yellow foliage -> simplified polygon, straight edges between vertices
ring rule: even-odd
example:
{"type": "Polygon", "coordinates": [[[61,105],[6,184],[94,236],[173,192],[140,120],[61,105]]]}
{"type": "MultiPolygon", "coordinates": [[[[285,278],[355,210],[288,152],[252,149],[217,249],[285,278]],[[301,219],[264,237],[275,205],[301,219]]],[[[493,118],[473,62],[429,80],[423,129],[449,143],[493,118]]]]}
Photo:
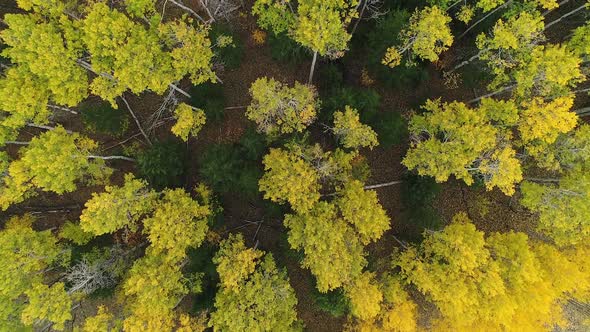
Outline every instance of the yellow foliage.
{"type": "Polygon", "coordinates": [[[243,236],[240,234],[236,235],[230,234],[229,238],[220,243],[220,248],[213,261],[217,266],[217,270],[219,274],[222,286],[236,292],[240,291],[239,285],[253,273],[258,262],[259,258],[263,256],[263,252],[258,250],[246,247],[244,243],[243,236]]]}
{"type": "Polygon", "coordinates": [[[381,62],[382,64],[387,66],[391,68],[393,68],[401,64],[402,56],[400,52],[397,47],[393,46],[387,49],[385,54],[381,62]]]}
{"type": "Polygon", "coordinates": [[[334,133],[339,139],[344,148],[357,149],[364,147],[372,148],[378,145],[377,135],[370,126],[361,123],[359,116],[358,111],[347,105],[346,104],[344,112],[338,111],[334,113],[334,127],[333,129],[334,133]]]}
{"type": "Polygon", "coordinates": [[[381,303],[383,300],[383,295],[381,292],[374,279],[375,277],[373,273],[365,272],[358,277],[354,279],[350,285],[345,286],[345,292],[350,301],[351,313],[356,317],[362,320],[368,320],[372,319],[378,315],[381,309],[381,303]]]}
{"type": "Polygon", "coordinates": [[[252,39],[256,45],[263,45],[265,42],[267,37],[266,32],[263,31],[259,29],[254,29],[251,36],[253,38],[252,39]]]}
{"type": "Polygon", "coordinates": [[[189,136],[196,137],[204,125],[206,121],[205,111],[196,108],[184,103],[182,103],[177,106],[174,113],[175,113],[176,122],[171,129],[172,133],[186,142],[189,136]]]}

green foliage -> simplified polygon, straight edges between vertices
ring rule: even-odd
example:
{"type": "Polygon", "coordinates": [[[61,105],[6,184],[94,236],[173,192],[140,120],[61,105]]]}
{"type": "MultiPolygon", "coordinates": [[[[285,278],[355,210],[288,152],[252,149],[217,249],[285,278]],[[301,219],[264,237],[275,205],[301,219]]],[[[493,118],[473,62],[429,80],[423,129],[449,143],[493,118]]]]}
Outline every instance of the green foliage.
{"type": "Polygon", "coordinates": [[[295,22],[295,16],[290,10],[291,4],[283,1],[267,0],[256,0],[252,8],[252,14],[258,16],[257,23],[261,28],[272,31],[274,36],[286,32],[292,27],[295,22]]]}
{"type": "Polygon", "coordinates": [[[428,74],[425,67],[419,63],[414,66],[409,66],[403,65],[391,68],[381,63],[383,56],[392,42],[395,44],[399,42],[399,34],[409,21],[410,14],[406,10],[394,9],[380,18],[374,28],[368,32],[366,39],[366,51],[367,65],[369,70],[376,75],[377,79],[389,87],[400,89],[414,87],[428,79],[428,74]]]}
{"type": "Polygon", "coordinates": [[[270,48],[271,57],[275,60],[292,65],[296,65],[301,63],[307,60],[310,54],[309,50],[303,47],[299,44],[293,40],[287,35],[283,33],[277,35],[268,35],[268,44],[270,48]]]}
{"type": "Polygon", "coordinates": [[[189,262],[187,266],[187,273],[202,273],[201,285],[203,290],[200,294],[195,294],[193,305],[191,310],[194,314],[206,309],[213,310],[215,297],[218,289],[219,277],[215,265],[212,260],[216,249],[211,245],[205,243],[199,248],[189,248],[187,255],[189,262]]]}
{"type": "Polygon", "coordinates": [[[92,233],[84,231],[79,224],[77,224],[67,221],[62,227],[59,233],[60,238],[67,239],[78,245],[85,245],[96,236],[92,233]]]}
{"type": "Polygon", "coordinates": [[[186,166],[186,147],[182,144],[168,139],[168,141],[155,142],[153,145],[140,152],[137,159],[140,175],[148,181],[154,188],[158,189],[178,187],[183,185],[186,166]]]}
{"type": "Polygon", "coordinates": [[[359,111],[361,121],[369,123],[371,119],[371,114],[376,114],[381,104],[381,98],[377,91],[370,89],[365,89],[348,86],[343,86],[330,90],[322,99],[322,105],[321,120],[327,122],[333,119],[333,113],[339,110],[343,110],[347,105],[359,111]]]}
{"type": "Polygon", "coordinates": [[[369,113],[365,116],[366,120],[376,132],[378,136],[380,146],[387,148],[401,143],[408,135],[407,125],[406,121],[402,116],[400,112],[393,110],[385,110],[387,111],[377,112],[372,117],[369,113]]]}
{"type": "Polygon", "coordinates": [[[314,287],[312,291],[312,295],[315,305],[321,310],[327,312],[331,315],[335,317],[340,317],[348,313],[349,309],[349,303],[346,297],[342,288],[338,288],[334,290],[323,293],[320,292],[314,287]]]}
{"type": "Polygon", "coordinates": [[[239,67],[244,53],[244,46],[237,33],[236,33],[228,26],[220,24],[214,24],[210,33],[210,39],[215,43],[217,43],[215,50],[215,56],[218,58],[217,61],[222,63],[226,69],[234,69],[239,67]],[[220,36],[231,37],[232,43],[226,46],[222,45],[218,45],[217,41],[220,36]]]}
{"type": "Polygon", "coordinates": [[[247,134],[249,138],[242,138],[242,144],[216,144],[208,146],[202,155],[200,162],[199,172],[206,182],[211,185],[214,190],[223,194],[233,192],[237,192],[251,199],[258,196],[258,181],[263,174],[258,163],[263,152],[266,147],[260,145],[260,140],[256,141],[255,136],[251,134],[247,134]]]}
{"type": "Polygon", "coordinates": [[[406,209],[407,224],[418,226],[420,234],[425,229],[438,230],[441,226],[443,222],[433,206],[433,202],[441,190],[441,185],[435,181],[432,177],[426,176],[419,176],[413,173],[408,173],[403,176],[401,187],[402,189],[402,201],[406,209]]]}
{"type": "Polygon", "coordinates": [[[225,105],[223,90],[223,84],[207,82],[205,83],[191,86],[188,93],[191,95],[190,104],[194,107],[204,110],[207,120],[214,122],[218,122],[224,119],[225,105]]]}
{"type": "Polygon", "coordinates": [[[122,110],[113,108],[109,103],[102,101],[100,102],[89,102],[83,103],[80,107],[80,112],[82,116],[82,119],[86,128],[93,132],[112,135],[120,137],[127,131],[129,123],[129,115],[122,110]]]}

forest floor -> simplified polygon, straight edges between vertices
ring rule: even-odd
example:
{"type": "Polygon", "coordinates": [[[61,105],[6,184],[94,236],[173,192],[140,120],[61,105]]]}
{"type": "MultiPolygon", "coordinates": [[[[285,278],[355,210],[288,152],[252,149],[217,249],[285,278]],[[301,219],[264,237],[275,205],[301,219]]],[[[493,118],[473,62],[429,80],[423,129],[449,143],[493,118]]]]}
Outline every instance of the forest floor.
{"type": "MultiPolygon", "coordinates": [[[[224,228],[221,233],[242,232],[252,247],[258,239],[259,248],[273,253],[274,257],[281,257],[298,298],[297,313],[309,331],[341,331],[346,320],[342,317],[336,318],[316,307],[313,296],[313,279],[309,271],[301,268],[296,258],[284,254],[285,236],[286,231],[280,218],[257,223],[247,222],[263,220],[264,214],[261,208],[242,198],[239,192],[233,192],[222,197],[224,228]]],[[[533,237],[534,216],[518,205],[518,197],[507,197],[497,190],[488,192],[483,188],[469,187],[458,181],[452,180],[441,185],[441,190],[433,204],[443,223],[448,223],[456,213],[464,211],[469,215],[479,229],[489,233],[499,231],[524,231],[533,237]]],[[[258,77],[272,77],[286,83],[306,82],[311,59],[298,65],[286,65],[272,59],[268,45],[257,45],[252,38],[252,33],[257,27],[255,19],[247,10],[240,13],[231,24],[244,44],[244,54],[239,68],[222,70],[218,74],[222,81],[226,107],[245,106],[250,104],[249,87],[258,77]]],[[[467,100],[473,98],[474,90],[449,89],[445,87],[439,68],[432,64],[428,69],[430,78],[417,88],[396,90],[376,84],[372,86],[381,96],[381,112],[401,112],[406,116],[414,106],[429,98],[437,98],[441,96],[446,100],[467,100]]],[[[209,144],[236,142],[251,123],[245,116],[245,108],[226,110],[223,121],[212,126],[206,126],[196,139],[191,140],[187,146],[189,161],[186,185],[188,189],[199,183],[199,157],[209,144]]],[[[404,239],[408,229],[416,228],[406,219],[407,209],[402,202],[404,193],[399,184],[377,189],[379,200],[392,220],[391,229],[378,241],[368,247],[371,264],[389,264],[389,258],[399,245],[394,237],[404,239]]],[[[42,228],[57,226],[65,220],[77,220],[84,204],[94,192],[100,191],[101,187],[86,187],[73,193],[60,196],[43,193],[19,207],[9,210],[9,214],[31,211],[47,211],[60,206],[51,213],[42,213],[42,228]]],[[[391,147],[363,151],[371,170],[370,184],[400,180],[407,171],[401,162],[408,145],[407,141],[391,147]]],[[[144,123],[160,104],[162,97],[146,94],[128,98],[132,107],[144,123]]],[[[89,133],[91,137],[102,143],[102,147],[110,147],[137,132],[135,124],[130,122],[128,132],[120,138],[107,137],[89,133]]],[[[353,63],[347,65],[346,84],[360,86],[361,68],[353,63]]],[[[58,119],[67,129],[86,133],[79,117],[58,119]]],[[[112,164],[117,170],[113,182],[118,183],[125,172],[133,171],[133,166],[125,162],[117,162],[112,164]]],[[[160,140],[170,136],[169,126],[162,126],[154,132],[160,140]]],[[[197,0],[184,1],[193,8],[197,7],[197,0]]],[[[168,7],[168,15],[179,13],[176,8],[168,7]]],[[[12,9],[0,7],[0,15],[12,9]]],[[[141,141],[141,135],[128,142],[141,141]]],[[[30,137],[39,132],[31,129],[30,137]]],[[[252,1],[247,1],[248,9],[252,1]]]]}

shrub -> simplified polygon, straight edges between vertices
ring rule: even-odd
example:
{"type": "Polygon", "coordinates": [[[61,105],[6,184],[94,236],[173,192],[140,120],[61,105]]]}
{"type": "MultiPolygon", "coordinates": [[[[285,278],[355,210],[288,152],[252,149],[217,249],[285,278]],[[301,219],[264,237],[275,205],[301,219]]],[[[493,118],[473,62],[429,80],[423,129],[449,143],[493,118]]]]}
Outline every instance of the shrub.
{"type": "Polygon", "coordinates": [[[407,135],[407,126],[405,121],[399,112],[389,111],[387,112],[379,112],[374,115],[372,119],[367,120],[367,123],[377,132],[379,143],[381,147],[389,147],[400,143],[407,135]]]}
{"type": "Polygon", "coordinates": [[[160,190],[167,187],[170,188],[183,186],[186,164],[186,152],[184,144],[169,140],[169,141],[155,142],[152,146],[139,153],[138,160],[139,173],[144,178],[156,189],[160,190]]]}
{"type": "Polygon", "coordinates": [[[374,89],[364,89],[346,86],[343,87],[335,88],[323,99],[322,107],[322,111],[320,114],[320,121],[331,123],[333,119],[333,113],[339,110],[343,110],[346,105],[350,106],[358,110],[360,114],[361,121],[365,122],[376,114],[380,106],[380,96],[374,89]]]}
{"type": "Polygon", "coordinates": [[[422,229],[431,229],[435,230],[440,228],[442,224],[440,217],[432,205],[433,201],[441,190],[441,186],[431,177],[425,176],[421,176],[411,173],[409,173],[403,176],[402,189],[402,201],[406,208],[406,215],[408,223],[418,227],[420,234],[422,229]]]}
{"type": "Polygon", "coordinates": [[[208,244],[204,244],[198,248],[189,248],[188,253],[189,262],[186,269],[189,274],[201,274],[201,282],[202,292],[196,295],[193,302],[192,312],[195,313],[201,312],[202,310],[213,309],[215,297],[218,289],[219,277],[216,270],[216,266],[213,262],[212,259],[215,254],[215,250],[213,246],[208,244]]]}
{"type": "Polygon", "coordinates": [[[128,128],[129,121],[129,117],[127,113],[120,109],[114,109],[109,102],[101,101],[99,102],[89,102],[83,103],[80,107],[80,111],[85,128],[93,132],[98,133],[111,135],[119,137],[125,133],[128,128]]]}
{"type": "Polygon", "coordinates": [[[381,61],[388,48],[400,42],[398,37],[400,32],[408,23],[410,16],[409,11],[397,9],[391,11],[380,19],[373,29],[367,33],[366,43],[367,55],[367,66],[372,73],[376,76],[378,80],[390,87],[401,89],[416,86],[421,82],[428,79],[428,75],[425,67],[419,62],[414,66],[407,67],[404,63],[394,68],[390,68],[382,64],[381,61]]]}
{"type": "Polygon", "coordinates": [[[326,312],[335,317],[340,317],[348,313],[349,309],[349,303],[345,295],[343,290],[340,288],[330,291],[326,293],[320,293],[314,286],[312,293],[313,298],[316,305],[319,309],[326,312]]]}
{"type": "Polygon", "coordinates": [[[275,35],[269,33],[268,42],[271,52],[271,57],[275,60],[285,63],[293,65],[299,64],[308,59],[310,55],[310,52],[289,37],[285,34],[275,35]]]}
{"type": "Polygon", "coordinates": [[[215,24],[212,29],[210,33],[210,37],[213,43],[216,43],[218,37],[223,36],[228,36],[232,38],[234,44],[223,47],[215,47],[215,54],[219,61],[223,64],[225,68],[230,69],[234,69],[239,67],[241,63],[244,51],[244,46],[238,35],[231,30],[231,28],[225,25],[215,24]]]}
{"type": "Polygon", "coordinates": [[[201,84],[190,87],[189,94],[191,95],[190,104],[197,108],[203,109],[205,113],[208,122],[212,122],[214,123],[223,120],[225,103],[224,102],[223,88],[221,84],[215,83],[208,82],[201,84]]]}
{"type": "Polygon", "coordinates": [[[237,144],[218,144],[209,146],[204,152],[200,161],[200,174],[209,185],[216,191],[223,194],[230,192],[238,192],[251,199],[259,197],[258,182],[263,173],[260,167],[260,160],[266,148],[262,137],[253,131],[248,130],[237,144]]]}
{"type": "Polygon", "coordinates": [[[342,87],[344,82],[343,75],[344,77],[342,68],[337,64],[333,62],[320,66],[317,75],[318,81],[318,85],[320,89],[320,93],[325,94],[335,89],[342,87]]]}

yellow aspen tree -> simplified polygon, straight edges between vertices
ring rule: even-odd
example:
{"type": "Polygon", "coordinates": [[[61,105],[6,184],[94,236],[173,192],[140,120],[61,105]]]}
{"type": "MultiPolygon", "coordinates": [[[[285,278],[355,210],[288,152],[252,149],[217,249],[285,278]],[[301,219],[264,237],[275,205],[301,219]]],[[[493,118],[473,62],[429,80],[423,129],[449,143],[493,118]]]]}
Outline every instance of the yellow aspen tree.
{"type": "Polygon", "coordinates": [[[208,218],[211,214],[210,206],[202,205],[191,198],[189,194],[182,189],[168,189],[163,192],[163,197],[159,200],[151,217],[145,219],[143,223],[154,252],[165,252],[170,259],[177,257],[184,257],[189,247],[198,247],[204,241],[208,226],[208,218]]]}
{"type": "Polygon", "coordinates": [[[49,320],[59,325],[68,320],[69,308],[65,309],[67,299],[58,291],[63,290],[63,283],[50,291],[57,293],[56,302],[43,302],[43,290],[47,291],[47,286],[42,285],[45,269],[65,264],[69,258],[68,251],[58,243],[57,239],[49,230],[37,232],[33,228],[34,218],[30,215],[11,217],[6,223],[4,229],[0,231],[0,261],[3,262],[3,267],[0,271],[0,279],[6,282],[0,283],[0,329],[8,331],[21,329],[23,324],[31,325],[36,318],[49,320]],[[27,293],[37,304],[26,307],[21,297],[27,293]],[[39,312],[47,308],[47,314],[39,312]]]}
{"type": "MultiPolygon", "coordinates": [[[[538,14],[526,12],[522,12],[517,15],[506,20],[500,19],[497,21],[489,34],[482,33],[476,37],[476,45],[480,51],[473,57],[469,60],[479,59],[485,62],[495,75],[503,75],[506,70],[511,68],[518,64],[518,60],[529,55],[532,49],[537,45],[544,40],[543,31],[544,26],[543,17],[538,14]]],[[[469,62],[460,64],[461,66],[471,62],[469,62]]],[[[456,66],[454,70],[459,69],[456,66]]]]}
{"type": "Polygon", "coordinates": [[[280,149],[271,149],[269,153],[264,157],[263,161],[265,173],[259,182],[260,191],[264,192],[264,198],[280,203],[284,202],[288,202],[291,206],[293,210],[304,212],[312,208],[315,203],[320,199],[319,186],[319,176],[316,170],[301,157],[291,152],[280,149]]]}
{"type": "Polygon", "coordinates": [[[386,274],[377,280],[377,285],[382,296],[380,308],[376,316],[367,320],[357,319],[348,326],[349,331],[370,332],[377,332],[381,331],[390,332],[411,332],[418,331],[417,321],[418,311],[417,305],[410,298],[408,294],[403,288],[401,279],[386,274]]]}
{"type": "Polygon", "coordinates": [[[180,103],[174,111],[174,115],[176,122],[171,129],[172,133],[186,142],[191,137],[196,137],[206,122],[205,112],[200,109],[196,108],[184,103],[180,103]]]}
{"type": "Polygon", "coordinates": [[[124,321],[124,331],[172,331],[174,326],[174,315],[173,310],[176,305],[189,291],[177,260],[171,260],[164,254],[159,254],[148,249],[146,255],[135,262],[130,270],[127,278],[122,285],[124,294],[127,298],[126,304],[131,313],[124,321]]]}
{"type": "Polygon", "coordinates": [[[292,11],[292,5],[289,1],[279,0],[256,0],[252,8],[252,14],[257,16],[257,24],[263,29],[272,31],[276,35],[289,31],[294,25],[296,21],[296,15],[294,11],[292,11]]]}
{"type": "Polygon", "coordinates": [[[344,112],[338,111],[334,113],[334,126],[332,130],[343,147],[351,149],[358,149],[363,147],[367,147],[371,149],[378,145],[377,135],[370,126],[361,123],[359,116],[358,111],[347,105],[345,108],[344,112]]]}
{"type": "Polygon", "coordinates": [[[53,130],[49,130],[32,139],[28,145],[19,151],[21,158],[12,162],[8,168],[8,173],[4,181],[4,186],[0,188],[0,202],[4,210],[12,204],[21,202],[34,194],[33,190],[37,188],[49,192],[60,194],[75,191],[78,181],[85,181],[89,183],[103,183],[113,171],[107,167],[103,159],[108,157],[93,156],[91,152],[97,148],[97,144],[92,140],[76,133],[70,134],[60,126],[53,130]]]}
{"type": "Polygon", "coordinates": [[[422,108],[427,111],[424,115],[415,115],[411,118],[409,126],[412,142],[409,150],[402,162],[405,166],[421,175],[433,176],[437,182],[444,182],[452,175],[470,185],[474,182],[474,175],[482,177],[488,190],[497,187],[508,195],[512,195],[514,191],[514,184],[522,181],[522,173],[520,163],[516,158],[514,149],[506,145],[506,140],[510,138],[510,134],[505,129],[514,123],[519,118],[515,104],[503,102],[485,101],[479,110],[470,108],[460,102],[443,103],[436,101],[428,100],[422,108]]]}
{"type": "Polygon", "coordinates": [[[416,11],[411,17],[408,25],[400,34],[401,45],[390,47],[384,56],[382,63],[392,68],[398,66],[401,62],[404,54],[408,54],[408,64],[413,64],[415,57],[433,62],[437,61],[441,53],[449,48],[453,42],[453,37],[449,25],[451,18],[447,15],[445,11],[436,6],[432,6],[416,11]]]}
{"type": "Polygon", "coordinates": [[[360,276],[356,278],[348,285],[344,287],[346,295],[350,302],[351,310],[351,314],[362,320],[370,320],[374,318],[379,314],[383,300],[383,295],[376,282],[374,274],[369,272],[363,272],[360,276]]]}
{"type": "Polygon", "coordinates": [[[517,331],[522,329],[538,331],[562,322],[561,303],[576,286],[576,279],[580,279],[586,286],[588,277],[581,277],[582,270],[572,262],[569,258],[550,245],[531,241],[525,233],[493,233],[487,238],[471,224],[465,213],[454,216],[452,223],[439,232],[425,234],[425,241],[418,247],[412,247],[405,251],[395,260],[395,264],[401,268],[401,275],[407,282],[416,286],[441,312],[441,318],[434,322],[436,330],[471,330],[476,329],[517,331]],[[572,275],[563,277],[556,271],[562,267],[572,275]]]}
{"type": "Polygon", "coordinates": [[[24,324],[31,326],[40,321],[52,323],[52,327],[57,330],[63,330],[65,322],[72,319],[70,309],[72,305],[72,300],[65,290],[65,286],[63,282],[59,282],[49,286],[39,283],[36,284],[30,289],[25,292],[28,298],[28,303],[24,308],[21,315],[21,319],[24,324]]]}
{"type": "Polygon", "coordinates": [[[589,220],[590,212],[587,201],[590,196],[590,177],[587,162],[574,167],[558,180],[544,183],[537,183],[526,181],[521,185],[522,197],[521,204],[539,215],[538,229],[552,238],[559,245],[582,244],[590,240],[590,224],[589,220]]]}
{"type": "Polygon", "coordinates": [[[558,136],[554,143],[536,151],[535,158],[537,165],[551,171],[564,171],[569,170],[590,159],[590,126],[586,124],[582,124],[574,130],[558,136]]]}
{"type": "Polygon", "coordinates": [[[319,202],[310,211],[294,215],[285,215],[284,224],[289,228],[289,235],[288,240],[292,248],[298,250],[302,249],[305,255],[302,263],[302,267],[310,269],[311,273],[316,277],[318,291],[325,292],[337,288],[352,281],[361,274],[363,268],[367,263],[363,250],[363,246],[353,228],[338,216],[337,208],[332,204],[325,202],[319,202]]]}
{"type": "Polygon", "coordinates": [[[111,186],[106,186],[103,193],[94,193],[91,199],[85,203],[85,207],[80,218],[80,225],[83,231],[98,235],[114,232],[126,226],[134,229],[138,221],[153,210],[156,203],[157,193],[147,187],[147,182],[143,180],[137,179],[131,174],[126,174],[124,183],[121,187],[111,186]]]}
{"type": "Polygon", "coordinates": [[[567,44],[570,49],[579,57],[587,61],[590,55],[590,22],[587,22],[586,24],[575,29],[573,35],[567,44]]]}
{"type": "Polygon", "coordinates": [[[361,242],[366,245],[381,238],[385,231],[390,230],[390,220],[382,206],[380,204],[375,191],[371,190],[365,190],[362,183],[357,180],[351,180],[337,193],[339,197],[334,201],[338,207],[343,219],[354,227],[359,236],[361,242]]]}
{"type": "Polygon", "coordinates": [[[213,260],[218,266],[218,271],[221,281],[221,287],[215,298],[215,310],[211,315],[210,325],[216,331],[300,331],[295,308],[297,301],[294,291],[290,284],[285,269],[278,269],[271,253],[267,254],[255,249],[246,248],[242,234],[232,235],[227,239],[221,242],[219,251],[213,260]]]}
{"type": "Polygon", "coordinates": [[[248,278],[249,275],[253,273],[259,260],[263,255],[262,251],[246,247],[242,236],[238,235],[230,234],[229,238],[221,243],[219,250],[213,260],[217,266],[217,270],[219,274],[222,287],[233,290],[237,290],[242,281],[248,278]]]}
{"type": "Polygon", "coordinates": [[[539,98],[535,98],[528,102],[523,103],[523,108],[518,126],[518,130],[522,141],[526,148],[528,153],[534,157],[542,153],[546,146],[555,142],[560,134],[568,133],[576,127],[578,121],[578,117],[571,109],[574,100],[572,96],[559,97],[549,102],[545,102],[539,98]]]}
{"type": "Polygon", "coordinates": [[[317,93],[313,87],[296,82],[292,88],[271,78],[262,77],[253,82],[249,90],[253,100],[246,110],[246,116],[257,124],[258,131],[272,137],[276,137],[280,135],[303,131],[315,120],[319,103],[316,101],[317,93]]]}
{"type": "Polygon", "coordinates": [[[114,321],[114,317],[108,310],[105,306],[102,305],[98,307],[97,314],[93,316],[89,317],[85,319],[84,324],[81,331],[88,332],[96,332],[111,331],[114,327],[112,322],[114,321]]]}

